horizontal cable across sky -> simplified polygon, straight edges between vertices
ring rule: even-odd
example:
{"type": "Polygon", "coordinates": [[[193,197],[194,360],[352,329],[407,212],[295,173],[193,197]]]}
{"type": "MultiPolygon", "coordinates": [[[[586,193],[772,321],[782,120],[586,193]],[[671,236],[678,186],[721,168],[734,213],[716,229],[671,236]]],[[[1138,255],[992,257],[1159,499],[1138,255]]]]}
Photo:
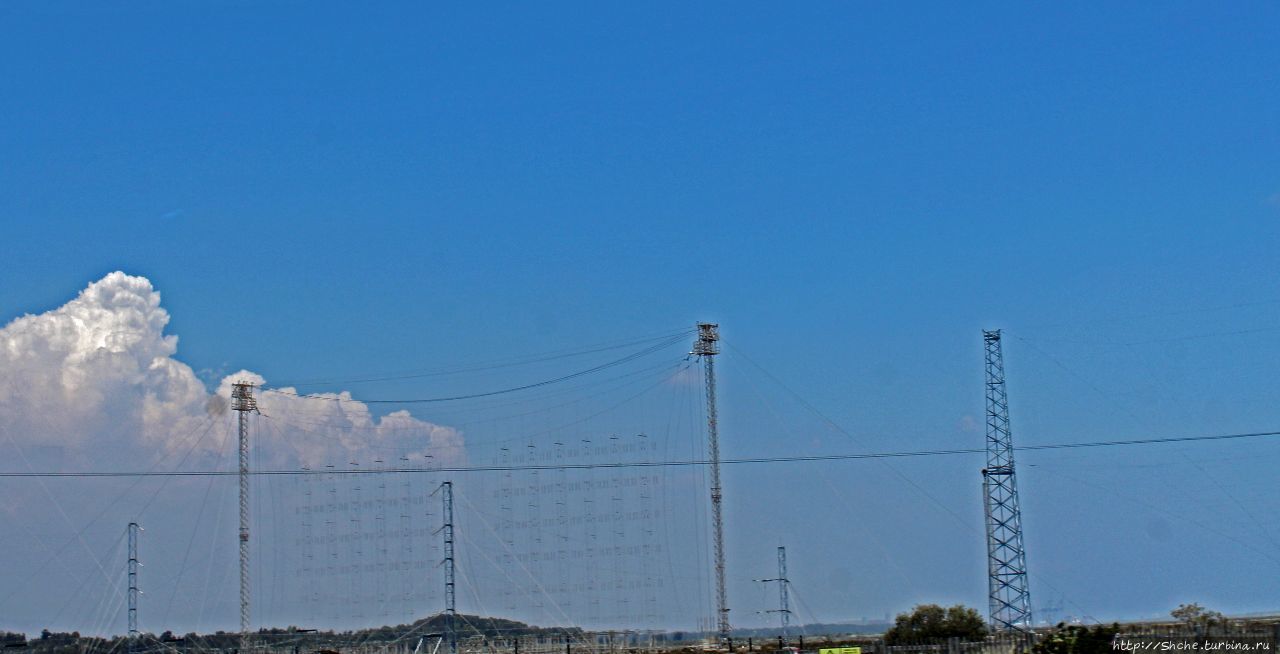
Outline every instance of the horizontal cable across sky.
{"type": "Polygon", "coordinates": [[[626,356],[585,369],[556,377],[507,388],[453,396],[400,399],[357,399],[334,394],[304,394],[278,389],[264,389],[262,393],[274,393],[303,399],[371,404],[413,404],[446,402],[490,397],[543,387],[571,380],[618,366],[660,351],[685,340],[685,334],[681,333],[626,356]]]}
{"type": "MultiPolygon", "coordinates": [[[[708,466],[709,460],[671,460],[608,463],[499,465],[436,467],[395,467],[367,469],[283,470],[249,470],[250,475],[269,476],[356,474],[445,473],[490,472],[534,470],[558,470],[708,466]]],[[[984,447],[955,449],[835,454],[825,455],[734,458],[721,460],[721,464],[765,464],[873,459],[986,454],[984,447]]],[[[1266,431],[1234,434],[1210,435],[1032,445],[1015,447],[1016,451],[1036,451],[1232,440],[1280,436],[1280,431],[1266,431]]],[[[196,477],[221,476],[238,476],[238,470],[205,470],[201,471],[160,471],[0,472],[0,478],[40,477],[44,478],[149,477],[191,476],[196,477]]]]}

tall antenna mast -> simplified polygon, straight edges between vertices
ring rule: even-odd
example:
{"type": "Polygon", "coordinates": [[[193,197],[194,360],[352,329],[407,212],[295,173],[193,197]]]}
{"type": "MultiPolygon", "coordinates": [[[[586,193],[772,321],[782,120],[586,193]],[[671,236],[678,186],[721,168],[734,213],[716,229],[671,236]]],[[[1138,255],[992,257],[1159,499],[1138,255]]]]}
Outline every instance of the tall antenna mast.
{"type": "Polygon", "coordinates": [[[1001,341],[1001,331],[984,331],[986,395],[986,424],[987,466],[982,471],[988,558],[990,617],[991,626],[995,631],[1030,632],[1032,624],[1020,507],[1018,498],[1001,341]]]}
{"type": "Polygon", "coordinates": [[[777,582],[779,587],[779,609],[766,611],[772,613],[778,613],[780,617],[782,647],[786,647],[789,643],[789,629],[791,612],[789,608],[789,579],[787,574],[786,551],[784,546],[779,546],[777,550],[778,568],[778,578],[759,580],[765,582],[777,582]]]}
{"type": "Polygon", "coordinates": [[[137,582],[139,565],[137,548],[138,542],[139,524],[131,521],[128,525],[128,561],[127,565],[128,585],[128,649],[130,653],[136,650],[136,642],[139,635],[137,617],[139,591],[137,582]]]}
{"type": "Polygon", "coordinates": [[[443,535],[443,559],[445,586],[445,636],[449,649],[449,654],[457,654],[456,612],[455,595],[455,571],[453,505],[453,487],[451,481],[444,481],[437,490],[442,492],[443,514],[443,523],[440,531],[443,535]]]}
{"type": "Polygon", "coordinates": [[[717,622],[719,642],[732,648],[731,635],[725,580],[725,556],[723,531],[722,498],[714,358],[719,352],[718,324],[697,323],[698,338],[691,353],[703,360],[705,369],[708,433],[708,446],[711,474],[711,496],[712,510],[717,622]]]}
{"type": "Polygon", "coordinates": [[[249,433],[248,414],[258,410],[253,393],[254,384],[244,381],[233,383],[231,395],[232,409],[238,412],[239,458],[239,512],[240,632],[241,636],[240,647],[243,653],[249,648],[250,626],[249,510],[249,448],[248,441],[249,433]]]}

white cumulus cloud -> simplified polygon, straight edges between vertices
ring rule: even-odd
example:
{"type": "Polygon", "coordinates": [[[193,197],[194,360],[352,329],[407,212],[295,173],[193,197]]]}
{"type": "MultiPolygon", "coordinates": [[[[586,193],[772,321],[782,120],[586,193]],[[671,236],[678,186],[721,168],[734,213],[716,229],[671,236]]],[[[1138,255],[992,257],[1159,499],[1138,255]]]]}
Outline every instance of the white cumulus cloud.
{"type": "MultiPolygon", "coordinates": [[[[268,381],[247,370],[229,376],[210,394],[190,366],[176,359],[178,337],[164,334],[170,315],[161,305],[161,298],[148,279],[115,271],[85,288],[74,300],[48,312],[16,318],[0,331],[0,444],[17,445],[28,459],[63,469],[98,467],[107,462],[149,463],[173,453],[193,450],[206,456],[218,451],[220,438],[200,438],[211,421],[220,425],[230,419],[226,410],[232,381],[247,380],[262,386],[268,381]]],[[[347,393],[327,395],[328,400],[302,398],[287,388],[257,392],[262,417],[258,419],[260,450],[275,465],[316,465],[354,455],[368,448],[411,454],[433,452],[439,462],[455,462],[462,459],[463,441],[459,431],[419,419],[402,410],[379,418],[347,393]]]]}

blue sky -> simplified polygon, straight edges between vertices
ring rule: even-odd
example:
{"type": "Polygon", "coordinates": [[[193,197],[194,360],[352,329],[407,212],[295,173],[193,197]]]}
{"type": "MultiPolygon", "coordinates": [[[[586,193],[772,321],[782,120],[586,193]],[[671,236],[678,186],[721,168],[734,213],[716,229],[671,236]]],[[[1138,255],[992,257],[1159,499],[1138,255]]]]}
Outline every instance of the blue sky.
{"type": "MultiPolygon", "coordinates": [[[[134,3],[123,8],[35,2],[1,8],[0,219],[5,223],[0,310],[3,321],[56,308],[113,269],[147,277],[163,295],[182,360],[211,382],[244,367],[276,380],[336,378],[500,359],[720,321],[726,340],[859,439],[833,434],[789,396],[731,350],[723,359],[726,454],[739,456],[980,446],[965,420],[981,416],[981,328],[1006,327],[1015,440],[1024,444],[1278,429],[1275,265],[1280,236],[1280,9],[1264,2],[1227,5],[874,4],[436,7],[400,3],[360,8],[330,3],[134,3]],[[779,406],[768,416],[752,388],[779,406]]],[[[1280,609],[1255,579],[1273,577],[1280,557],[1270,485],[1278,445],[1264,442],[1026,455],[1022,472],[1030,564],[1083,614],[1105,619],[1161,614],[1185,600],[1239,612],[1280,609]]],[[[745,569],[731,588],[743,604],[772,562],[771,528],[790,530],[793,576],[820,618],[880,617],[925,600],[984,605],[982,538],[950,513],[981,522],[977,461],[947,459],[894,464],[945,506],[945,511],[890,472],[859,463],[831,464],[825,474],[848,482],[841,499],[799,467],[776,476],[729,471],[730,557],[745,569]],[[828,547],[799,534],[846,531],[828,547]],[[883,540],[873,547],[857,525],[871,524],[883,540]]],[[[445,390],[409,381],[385,391],[397,397],[445,390]]],[[[496,373],[469,381],[478,389],[505,386],[512,378],[496,373]]]]}

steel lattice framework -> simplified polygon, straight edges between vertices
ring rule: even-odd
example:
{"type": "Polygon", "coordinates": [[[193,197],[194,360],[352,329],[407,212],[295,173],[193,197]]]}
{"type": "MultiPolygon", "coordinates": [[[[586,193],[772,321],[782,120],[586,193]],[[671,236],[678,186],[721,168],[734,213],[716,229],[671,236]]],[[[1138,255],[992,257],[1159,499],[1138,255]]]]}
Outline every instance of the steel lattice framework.
{"type": "Polygon", "coordinates": [[[445,588],[445,637],[449,654],[457,654],[456,606],[455,601],[455,578],[453,486],[451,481],[444,481],[439,488],[442,495],[443,523],[441,529],[443,540],[443,559],[445,588]]]}
{"type": "Polygon", "coordinates": [[[779,609],[766,612],[779,614],[781,631],[780,640],[780,645],[784,650],[789,644],[789,630],[791,611],[789,607],[789,592],[788,588],[789,582],[787,571],[786,552],[785,546],[778,546],[777,551],[778,575],[777,579],[764,579],[763,582],[777,582],[779,587],[779,609]]]}
{"type": "Polygon", "coordinates": [[[988,558],[990,620],[993,630],[1027,632],[1032,628],[1032,621],[1020,508],[1017,488],[1000,330],[984,331],[985,361],[987,466],[982,471],[988,558]]]}
{"type": "Polygon", "coordinates": [[[136,642],[139,634],[137,617],[138,607],[138,570],[139,566],[138,555],[138,544],[139,524],[131,521],[128,525],[128,561],[127,565],[128,585],[128,636],[129,644],[128,649],[131,653],[136,650],[136,642]]]}
{"type": "Polygon", "coordinates": [[[706,391],[708,431],[708,451],[710,464],[712,516],[715,577],[715,588],[718,634],[720,642],[731,647],[731,629],[725,579],[725,556],[723,530],[722,494],[714,358],[719,352],[718,324],[698,323],[698,338],[691,353],[703,360],[706,391]]]}
{"type": "Polygon", "coordinates": [[[253,395],[253,383],[241,381],[232,384],[232,409],[238,412],[239,468],[239,511],[240,617],[241,651],[248,651],[251,625],[250,601],[249,528],[249,413],[258,411],[256,401],[253,395]]]}

